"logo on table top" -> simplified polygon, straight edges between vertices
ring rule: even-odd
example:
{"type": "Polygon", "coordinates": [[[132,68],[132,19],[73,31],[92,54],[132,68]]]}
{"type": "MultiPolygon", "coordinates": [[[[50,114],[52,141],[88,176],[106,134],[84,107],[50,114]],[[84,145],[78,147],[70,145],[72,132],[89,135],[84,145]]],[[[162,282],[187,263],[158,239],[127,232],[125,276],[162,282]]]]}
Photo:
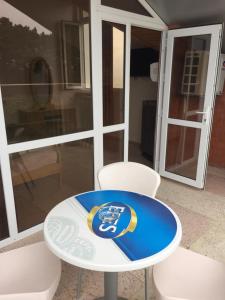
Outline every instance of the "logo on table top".
{"type": "Polygon", "coordinates": [[[93,207],[88,216],[87,220],[89,229],[93,232],[98,236],[102,238],[106,238],[111,239],[120,237],[124,235],[128,232],[132,232],[135,230],[137,223],[137,217],[136,213],[133,208],[125,204],[118,202],[110,202],[102,205],[93,207]]]}

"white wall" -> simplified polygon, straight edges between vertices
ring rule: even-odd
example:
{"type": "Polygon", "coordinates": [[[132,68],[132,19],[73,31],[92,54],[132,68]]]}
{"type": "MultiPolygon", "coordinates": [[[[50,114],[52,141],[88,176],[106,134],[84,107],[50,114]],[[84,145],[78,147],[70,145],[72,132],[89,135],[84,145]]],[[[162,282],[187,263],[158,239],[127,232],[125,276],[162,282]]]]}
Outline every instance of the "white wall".
{"type": "Polygon", "coordinates": [[[142,104],[143,100],[157,100],[158,83],[152,82],[150,78],[146,77],[131,77],[130,80],[130,121],[129,136],[129,140],[132,142],[140,143],[141,141],[141,134],[142,114],[142,104]]]}

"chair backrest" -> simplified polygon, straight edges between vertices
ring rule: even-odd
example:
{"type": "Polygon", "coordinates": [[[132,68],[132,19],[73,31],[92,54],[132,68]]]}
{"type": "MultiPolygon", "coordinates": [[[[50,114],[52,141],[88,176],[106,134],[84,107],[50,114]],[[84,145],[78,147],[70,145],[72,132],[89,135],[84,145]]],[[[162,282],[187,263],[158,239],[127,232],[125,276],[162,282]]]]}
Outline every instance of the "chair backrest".
{"type": "Polygon", "coordinates": [[[98,174],[98,178],[101,189],[107,189],[116,190],[114,189],[122,190],[126,190],[138,193],[145,194],[152,197],[155,197],[158,188],[160,183],[160,176],[157,172],[150,168],[144,165],[138,163],[132,162],[117,162],[119,163],[114,163],[106,166],[101,169],[98,174]]]}
{"type": "Polygon", "coordinates": [[[61,271],[61,262],[46,246],[45,242],[39,242],[34,244],[11,250],[0,254],[0,266],[5,275],[0,277],[0,300],[7,299],[15,300],[16,299],[49,299],[51,298],[43,297],[38,293],[49,294],[52,286],[59,282],[61,271]],[[38,294],[37,298],[32,296],[33,293],[38,294]],[[22,297],[24,294],[28,294],[28,296],[22,297]]]}

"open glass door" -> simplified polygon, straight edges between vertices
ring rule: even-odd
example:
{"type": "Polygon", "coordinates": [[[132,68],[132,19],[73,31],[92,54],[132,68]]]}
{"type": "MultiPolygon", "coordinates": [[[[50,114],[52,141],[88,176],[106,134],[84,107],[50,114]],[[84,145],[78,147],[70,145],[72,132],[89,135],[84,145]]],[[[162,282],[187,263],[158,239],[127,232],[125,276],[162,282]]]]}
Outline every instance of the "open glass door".
{"type": "Polygon", "coordinates": [[[162,176],[199,188],[203,188],[207,160],[211,123],[215,93],[215,88],[217,72],[217,66],[220,47],[221,25],[212,25],[209,26],[172,30],[168,32],[167,41],[167,49],[165,67],[165,78],[163,98],[163,104],[160,155],[160,162],[159,171],[162,176]]]}

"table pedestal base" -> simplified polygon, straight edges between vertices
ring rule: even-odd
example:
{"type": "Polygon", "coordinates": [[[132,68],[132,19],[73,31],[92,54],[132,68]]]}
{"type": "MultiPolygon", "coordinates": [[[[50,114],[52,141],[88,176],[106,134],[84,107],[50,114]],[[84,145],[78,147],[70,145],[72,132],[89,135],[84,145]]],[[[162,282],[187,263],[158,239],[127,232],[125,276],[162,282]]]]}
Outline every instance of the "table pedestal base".
{"type": "Polygon", "coordinates": [[[96,300],[129,300],[127,299],[122,297],[118,297],[117,295],[118,291],[118,273],[114,272],[105,272],[104,275],[104,297],[97,298],[96,300]]]}

